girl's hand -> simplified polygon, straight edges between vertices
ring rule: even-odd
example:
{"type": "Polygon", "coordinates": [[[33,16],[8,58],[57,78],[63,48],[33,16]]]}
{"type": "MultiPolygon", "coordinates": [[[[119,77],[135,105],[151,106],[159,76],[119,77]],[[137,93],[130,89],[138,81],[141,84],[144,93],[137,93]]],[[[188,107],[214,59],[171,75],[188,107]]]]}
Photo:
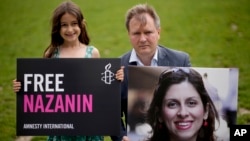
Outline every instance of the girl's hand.
{"type": "Polygon", "coordinates": [[[120,66],[122,67],[117,71],[116,75],[116,79],[122,81],[124,80],[124,66],[120,66]]]}
{"type": "Polygon", "coordinates": [[[15,79],[11,82],[13,82],[13,88],[14,92],[19,92],[21,88],[21,82],[16,81],[16,79],[15,79]]]}

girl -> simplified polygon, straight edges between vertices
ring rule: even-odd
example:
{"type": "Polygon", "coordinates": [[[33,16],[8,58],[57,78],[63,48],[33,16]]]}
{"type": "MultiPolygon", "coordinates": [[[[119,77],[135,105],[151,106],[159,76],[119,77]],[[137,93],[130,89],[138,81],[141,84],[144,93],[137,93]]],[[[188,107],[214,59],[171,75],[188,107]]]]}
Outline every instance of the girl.
{"type": "MultiPolygon", "coordinates": [[[[86,23],[82,13],[80,9],[77,5],[69,1],[67,1],[60,4],[54,11],[52,18],[52,20],[51,43],[44,52],[44,58],[100,58],[100,55],[98,49],[94,47],[89,45],[90,40],[86,28],[86,23]]],[[[49,136],[47,141],[103,141],[105,137],[101,136],[49,136]]],[[[19,91],[21,87],[21,83],[15,80],[13,82],[13,88],[15,92],[19,91]]],[[[117,71],[116,76],[117,80],[123,81],[123,66],[121,69],[117,71]]]]}

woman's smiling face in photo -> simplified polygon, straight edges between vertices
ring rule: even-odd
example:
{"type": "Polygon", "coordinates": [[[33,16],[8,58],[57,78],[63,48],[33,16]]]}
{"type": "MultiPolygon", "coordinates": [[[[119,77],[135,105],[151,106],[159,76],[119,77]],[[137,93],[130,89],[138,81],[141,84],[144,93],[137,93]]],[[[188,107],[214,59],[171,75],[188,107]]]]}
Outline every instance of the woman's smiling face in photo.
{"type": "Polygon", "coordinates": [[[167,127],[169,130],[171,137],[171,139],[184,140],[196,140],[197,135],[198,131],[201,127],[204,119],[207,119],[208,114],[205,110],[199,94],[193,86],[193,85],[186,81],[181,82],[181,83],[170,86],[166,93],[163,101],[162,114],[161,118],[159,120],[164,123],[165,123],[167,127]]]}

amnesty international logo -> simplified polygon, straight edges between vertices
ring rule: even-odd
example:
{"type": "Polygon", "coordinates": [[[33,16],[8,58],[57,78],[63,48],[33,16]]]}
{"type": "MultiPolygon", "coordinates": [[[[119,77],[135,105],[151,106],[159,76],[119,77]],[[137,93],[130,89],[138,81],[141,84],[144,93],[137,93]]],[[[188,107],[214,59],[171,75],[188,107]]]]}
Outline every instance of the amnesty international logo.
{"type": "Polygon", "coordinates": [[[105,66],[105,71],[102,73],[101,73],[103,77],[100,79],[106,84],[112,84],[110,83],[116,79],[112,78],[114,77],[114,74],[111,70],[110,72],[111,64],[110,63],[105,66]]]}

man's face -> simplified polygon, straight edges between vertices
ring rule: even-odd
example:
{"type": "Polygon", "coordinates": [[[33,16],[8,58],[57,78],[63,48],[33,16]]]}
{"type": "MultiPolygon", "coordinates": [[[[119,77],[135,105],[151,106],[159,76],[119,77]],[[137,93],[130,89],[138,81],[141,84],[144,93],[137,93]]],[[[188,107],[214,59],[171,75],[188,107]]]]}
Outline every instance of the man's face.
{"type": "Polygon", "coordinates": [[[129,29],[128,33],[129,35],[130,41],[138,56],[148,56],[152,57],[154,54],[156,50],[157,44],[158,46],[158,41],[160,38],[160,29],[155,26],[153,18],[148,14],[146,14],[144,15],[146,22],[145,24],[142,24],[142,22],[134,17],[130,20],[129,25],[129,29]]]}

